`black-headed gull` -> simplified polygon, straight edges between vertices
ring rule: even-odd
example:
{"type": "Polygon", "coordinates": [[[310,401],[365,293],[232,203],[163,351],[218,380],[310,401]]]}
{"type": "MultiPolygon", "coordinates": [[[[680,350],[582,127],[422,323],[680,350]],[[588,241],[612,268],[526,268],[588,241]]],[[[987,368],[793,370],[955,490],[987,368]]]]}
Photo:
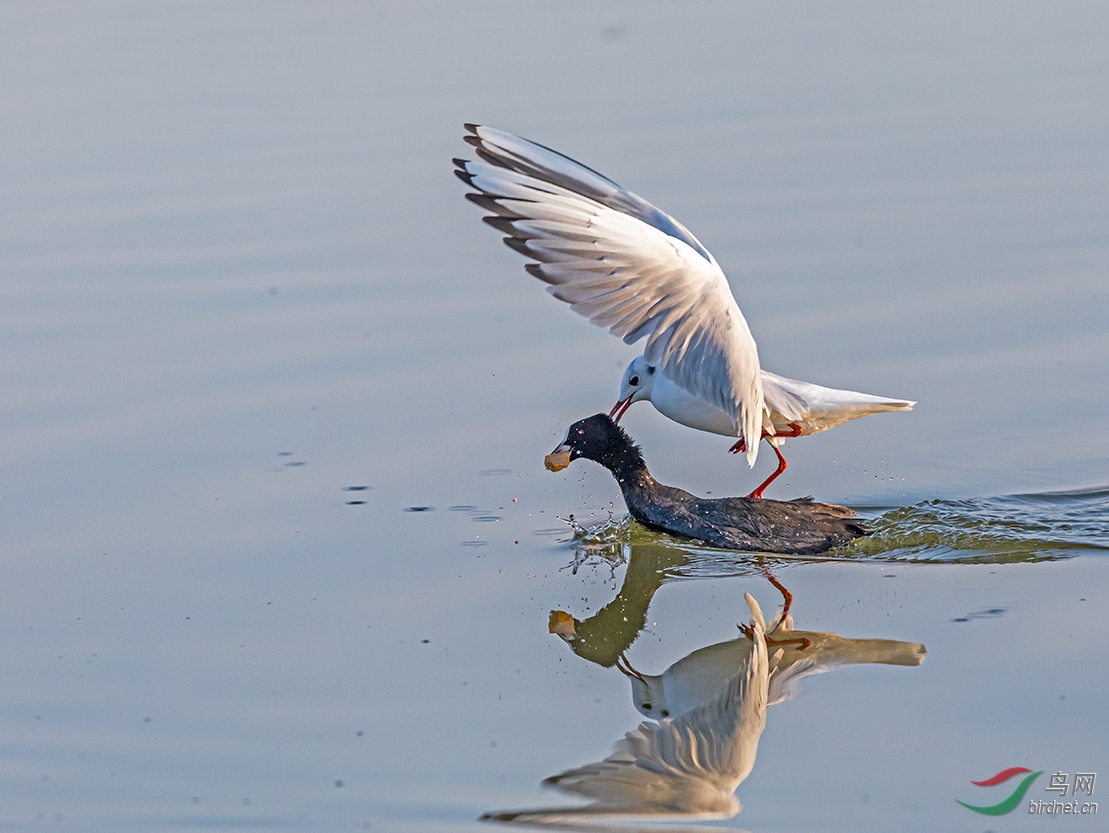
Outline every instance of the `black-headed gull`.
{"type": "Polygon", "coordinates": [[[702,244],[678,221],[600,174],[559,153],[509,133],[467,123],[465,140],[475,148],[477,160],[455,159],[456,174],[476,191],[466,197],[491,213],[484,221],[506,234],[505,243],[534,262],[527,264],[528,272],[549,284],[548,291],[576,311],[631,344],[646,337],[644,357],[674,384],[713,405],[730,420],[732,435],[742,438],[748,463],[754,465],[762,432],[773,433],[764,397],[757,346],[718,263],[702,244]]]}
{"type": "MultiPolygon", "coordinates": [[[[772,429],[763,433],[778,458],[778,467],[749,497],[757,498],[786,469],[787,463],[779,447],[783,439],[822,432],[853,419],[883,412],[912,410],[915,401],[891,399],[847,390],[840,390],[779,376],[764,370],[761,374],[764,397],[772,429]]],[[[707,401],[675,383],[640,355],[630,363],[623,376],[619,398],[609,414],[617,424],[630,405],[640,401],[650,401],[656,410],[676,422],[703,431],[731,437],[738,436],[727,414],[707,401]]],[[[729,449],[737,453],[746,449],[746,440],[742,438],[729,449]]]]}
{"type": "Polygon", "coordinates": [[[487,813],[481,819],[522,823],[573,824],[601,816],[663,816],[709,819],[732,818],[741,808],[734,791],[753,769],[760,737],[765,727],[770,668],[763,616],[752,596],[744,594],[752,613],[750,654],[709,700],[677,718],[642,723],[616,744],[615,752],[605,759],[547,778],[543,784],[593,800],[584,806],[487,813]]]}

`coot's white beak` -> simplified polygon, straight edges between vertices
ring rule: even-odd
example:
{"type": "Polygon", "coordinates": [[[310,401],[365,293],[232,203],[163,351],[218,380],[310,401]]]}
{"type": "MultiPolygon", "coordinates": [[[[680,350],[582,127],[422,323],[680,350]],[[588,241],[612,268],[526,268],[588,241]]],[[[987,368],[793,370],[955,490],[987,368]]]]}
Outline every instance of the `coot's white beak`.
{"type": "Polygon", "coordinates": [[[630,395],[626,398],[619,401],[614,405],[609,414],[609,417],[613,419],[614,423],[618,424],[623,415],[632,403],[633,395],[630,395]]]}

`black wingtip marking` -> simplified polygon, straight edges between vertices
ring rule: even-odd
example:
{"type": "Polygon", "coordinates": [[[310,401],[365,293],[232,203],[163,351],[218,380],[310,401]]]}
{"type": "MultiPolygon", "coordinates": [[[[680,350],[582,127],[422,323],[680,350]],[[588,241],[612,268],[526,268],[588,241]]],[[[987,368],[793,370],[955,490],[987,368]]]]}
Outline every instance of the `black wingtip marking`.
{"type": "Polygon", "coordinates": [[[480,207],[497,215],[516,219],[520,219],[521,215],[517,214],[504,206],[497,202],[495,198],[483,193],[469,193],[465,195],[467,199],[480,207]]]}
{"type": "Polygon", "coordinates": [[[466,193],[466,199],[482,208],[499,213],[500,206],[494,200],[484,193],[466,193]]]}
{"type": "MultiPolygon", "coordinates": [[[[498,200],[505,199],[510,199],[505,197],[483,193],[469,193],[466,196],[470,201],[500,216],[507,217],[517,220],[526,219],[524,215],[519,213],[511,208],[500,203],[498,200]]],[[[522,203],[533,202],[528,200],[521,200],[513,198],[512,201],[522,203]]]]}
{"type": "Polygon", "coordinates": [[[541,264],[537,263],[529,263],[524,266],[527,272],[534,277],[546,283],[550,284],[554,283],[553,279],[543,273],[541,264]]]}
{"type": "Polygon", "coordinates": [[[512,217],[501,216],[486,216],[482,220],[489,225],[507,235],[514,236],[519,236],[519,232],[513,225],[515,221],[512,217]]]}
{"type": "Polygon", "coordinates": [[[511,236],[504,238],[503,242],[510,248],[527,257],[533,258],[537,256],[527,247],[528,240],[511,236]]]}
{"type": "Polygon", "coordinates": [[[476,147],[475,156],[491,165],[513,171],[522,172],[528,172],[517,164],[513,164],[504,157],[491,152],[484,144],[480,144],[481,140],[478,137],[478,141],[473,143],[476,147]]]}
{"type": "Polygon", "coordinates": [[[482,221],[492,226],[498,230],[513,237],[518,236],[510,224],[521,218],[510,216],[503,216],[497,215],[495,216],[487,215],[482,218],[482,221]],[[507,230],[500,224],[496,221],[503,221],[510,226],[507,230]]]}

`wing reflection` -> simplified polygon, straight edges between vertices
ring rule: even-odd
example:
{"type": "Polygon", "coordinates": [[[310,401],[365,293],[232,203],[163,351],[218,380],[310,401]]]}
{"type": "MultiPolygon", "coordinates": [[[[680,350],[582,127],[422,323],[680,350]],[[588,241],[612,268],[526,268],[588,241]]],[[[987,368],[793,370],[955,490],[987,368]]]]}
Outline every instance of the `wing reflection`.
{"type": "Polygon", "coordinates": [[[753,769],[760,736],[764,730],[770,675],[764,619],[754,598],[745,594],[753,618],[749,627],[751,647],[746,659],[710,699],[674,719],[642,723],[617,743],[614,753],[602,761],[566,771],[545,780],[544,785],[593,799],[582,807],[541,808],[521,811],[485,813],[481,819],[522,823],[572,825],[602,816],[661,816],[708,819],[730,818],[741,810],[733,792],[753,769]]]}
{"type": "MultiPolygon", "coordinates": [[[[767,576],[783,593],[785,600],[783,610],[767,625],[766,640],[772,649],[778,647],[771,664],[772,680],[769,691],[769,706],[793,696],[796,682],[805,677],[853,664],[920,665],[926,653],[924,644],[882,639],[855,639],[842,637],[834,633],[796,630],[790,610],[792,596],[771,576],[767,576]]],[[[751,639],[745,635],[736,639],[704,647],[675,662],[660,675],[649,675],[639,672],[624,658],[616,665],[631,681],[633,703],[640,713],[655,719],[676,717],[708,701],[729,678],[749,659],[753,646],[751,639]]]]}

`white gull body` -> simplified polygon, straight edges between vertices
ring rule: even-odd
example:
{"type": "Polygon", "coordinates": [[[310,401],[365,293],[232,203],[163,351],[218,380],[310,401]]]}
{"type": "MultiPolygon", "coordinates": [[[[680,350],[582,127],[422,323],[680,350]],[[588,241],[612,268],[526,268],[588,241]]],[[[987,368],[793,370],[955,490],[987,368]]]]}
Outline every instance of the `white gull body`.
{"type": "Polygon", "coordinates": [[[750,652],[710,699],[676,718],[642,723],[616,744],[615,752],[604,760],[560,773],[545,780],[544,785],[591,798],[586,806],[485,813],[481,819],[540,824],[577,824],[601,816],[677,817],[709,819],[732,818],[741,808],[733,793],[754,767],[759,740],[764,729],[771,673],[762,612],[750,594],[744,594],[752,613],[750,652]]]}
{"type": "MultiPolygon", "coordinates": [[[[781,376],[762,370],[761,375],[765,401],[774,434],[790,434],[792,425],[800,426],[802,435],[819,433],[860,417],[886,412],[912,410],[916,401],[886,398],[853,391],[830,388],[781,376]]],[[[707,401],[677,384],[651,366],[642,355],[633,360],[624,373],[618,403],[613,415],[622,414],[631,403],[650,400],[655,409],[675,422],[703,431],[731,437],[738,436],[725,413],[707,401]]],[[[781,438],[767,437],[776,444],[781,438]]]]}
{"type": "MultiPolygon", "coordinates": [[[[770,427],[763,433],[778,457],[779,468],[752,493],[751,497],[760,497],[764,489],[786,469],[786,461],[778,448],[784,438],[819,433],[856,418],[884,412],[913,410],[915,401],[893,399],[852,391],[835,389],[783,377],[761,369],[760,373],[770,427]]],[[[657,372],[643,355],[630,362],[623,376],[619,398],[609,414],[618,422],[628,407],[638,401],[650,401],[656,410],[676,422],[702,431],[733,437],[738,436],[725,413],[708,401],[657,372]]],[[[747,438],[741,438],[748,448],[747,438]]],[[[737,443],[733,450],[742,447],[737,443]]]]}
{"type": "Polygon", "coordinates": [[[484,221],[506,234],[505,243],[531,260],[527,272],[549,284],[548,291],[576,311],[630,344],[645,338],[644,357],[663,377],[715,407],[728,422],[730,434],[744,440],[748,465],[754,465],[763,430],[773,434],[770,413],[764,405],[763,382],[756,344],[718,263],[702,244],[678,221],[604,176],[559,153],[504,131],[467,123],[465,140],[475,148],[476,160],[455,159],[456,175],[475,190],[466,197],[491,213],[484,221]]]}

